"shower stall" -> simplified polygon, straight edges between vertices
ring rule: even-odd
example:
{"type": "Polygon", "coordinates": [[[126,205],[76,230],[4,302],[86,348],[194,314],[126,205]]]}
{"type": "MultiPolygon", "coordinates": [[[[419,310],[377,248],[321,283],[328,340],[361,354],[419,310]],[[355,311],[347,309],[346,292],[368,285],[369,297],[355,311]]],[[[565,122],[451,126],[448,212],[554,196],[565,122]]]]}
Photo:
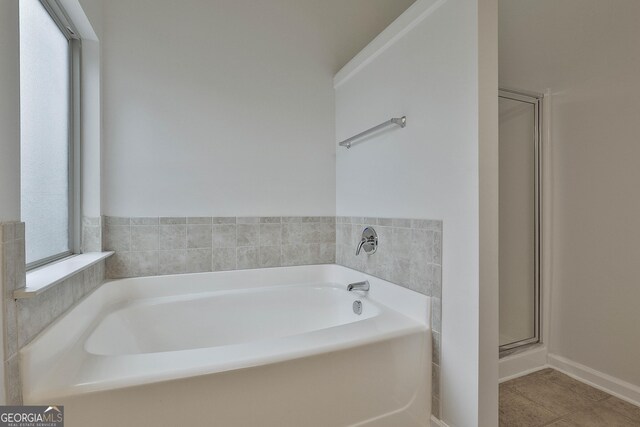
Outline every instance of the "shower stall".
{"type": "Polygon", "coordinates": [[[541,178],[541,96],[512,90],[500,90],[499,95],[499,279],[500,355],[511,354],[515,349],[540,342],[540,274],[541,178]]]}

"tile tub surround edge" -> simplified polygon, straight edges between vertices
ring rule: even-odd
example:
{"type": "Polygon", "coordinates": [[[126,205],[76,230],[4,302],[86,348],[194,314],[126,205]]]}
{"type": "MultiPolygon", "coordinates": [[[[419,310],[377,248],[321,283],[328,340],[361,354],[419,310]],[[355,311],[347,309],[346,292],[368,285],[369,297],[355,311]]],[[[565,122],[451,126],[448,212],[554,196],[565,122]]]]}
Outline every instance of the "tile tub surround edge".
{"type": "Polygon", "coordinates": [[[19,349],[17,343],[17,319],[15,301],[13,297],[14,290],[25,287],[26,281],[25,246],[25,228],[23,222],[6,222],[0,224],[0,282],[3,298],[3,334],[4,338],[3,359],[5,365],[12,356],[16,355],[19,349]]]}
{"type": "Polygon", "coordinates": [[[118,278],[244,269],[317,264],[335,263],[335,216],[321,216],[213,217],[118,217],[104,216],[102,222],[103,250],[116,251],[114,256],[107,261],[107,274],[109,278],[118,278]]]}
{"type": "Polygon", "coordinates": [[[102,217],[85,217],[82,218],[81,237],[81,253],[94,252],[101,252],[102,244],[102,217]]]}
{"type": "Polygon", "coordinates": [[[440,374],[442,330],[442,242],[443,222],[438,220],[399,218],[386,218],[340,216],[336,218],[336,263],[380,278],[431,297],[432,359],[432,413],[438,417],[441,403],[440,386],[440,374]],[[362,229],[369,226],[373,227],[378,235],[378,248],[375,254],[368,255],[362,252],[359,256],[355,256],[355,249],[361,238],[362,229]]]}
{"type": "Polygon", "coordinates": [[[3,310],[4,337],[3,360],[5,371],[4,387],[8,405],[22,405],[22,394],[18,351],[50,324],[67,311],[76,303],[103,283],[105,278],[105,262],[102,260],[70,276],[39,294],[28,299],[16,300],[13,295],[14,291],[24,288],[26,284],[26,275],[24,233],[25,225],[19,222],[0,223],[0,283],[3,294],[3,310]]]}
{"type": "Polygon", "coordinates": [[[25,256],[25,228],[24,223],[16,221],[0,223],[0,287],[2,291],[3,317],[3,330],[2,330],[4,345],[2,350],[3,354],[2,360],[4,368],[4,388],[6,399],[6,404],[22,404],[18,350],[19,350],[17,337],[18,333],[16,306],[13,297],[13,291],[25,286],[26,273],[25,256]]]}
{"type": "MultiPolygon", "coordinates": [[[[29,343],[42,331],[105,281],[105,260],[92,265],[39,294],[30,298],[11,300],[16,318],[15,327],[15,337],[17,351],[29,343]]],[[[22,405],[22,395],[19,368],[19,358],[16,354],[10,356],[5,362],[5,382],[8,404],[22,405]],[[17,359],[15,363],[10,363],[13,358],[17,359]]]]}

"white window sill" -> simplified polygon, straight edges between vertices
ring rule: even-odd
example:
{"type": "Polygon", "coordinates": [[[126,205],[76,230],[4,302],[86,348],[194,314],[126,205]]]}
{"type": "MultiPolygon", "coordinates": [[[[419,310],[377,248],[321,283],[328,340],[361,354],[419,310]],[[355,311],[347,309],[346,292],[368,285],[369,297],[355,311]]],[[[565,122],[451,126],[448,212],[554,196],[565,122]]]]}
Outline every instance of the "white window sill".
{"type": "Polygon", "coordinates": [[[13,296],[17,299],[34,297],[42,293],[46,290],[85,269],[111,256],[115,252],[94,252],[70,256],[60,261],[50,264],[26,273],[26,287],[14,291],[13,296]]]}

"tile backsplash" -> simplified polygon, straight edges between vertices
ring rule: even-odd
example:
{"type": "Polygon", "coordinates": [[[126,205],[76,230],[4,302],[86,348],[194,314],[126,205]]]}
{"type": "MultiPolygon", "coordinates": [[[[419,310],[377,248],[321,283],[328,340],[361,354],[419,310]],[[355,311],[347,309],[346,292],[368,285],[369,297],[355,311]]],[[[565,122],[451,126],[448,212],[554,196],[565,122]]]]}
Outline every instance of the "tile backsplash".
{"type": "Polygon", "coordinates": [[[318,216],[300,217],[103,217],[103,249],[115,251],[115,255],[107,260],[107,275],[112,278],[216,271],[313,264],[335,263],[335,217],[318,216]]]}
{"type": "Polygon", "coordinates": [[[426,295],[440,297],[441,293],[442,221],[424,220],[351,217],[338,217],[336,227],[336,257],[337,263],[378,277],[426,295]],[[368,226],[373,227],[378,235],[378,249],[374,254],[368,255],[363,252],[358,256],[355,255],[355,249],[362,236],[363,229],[368,226]]]}

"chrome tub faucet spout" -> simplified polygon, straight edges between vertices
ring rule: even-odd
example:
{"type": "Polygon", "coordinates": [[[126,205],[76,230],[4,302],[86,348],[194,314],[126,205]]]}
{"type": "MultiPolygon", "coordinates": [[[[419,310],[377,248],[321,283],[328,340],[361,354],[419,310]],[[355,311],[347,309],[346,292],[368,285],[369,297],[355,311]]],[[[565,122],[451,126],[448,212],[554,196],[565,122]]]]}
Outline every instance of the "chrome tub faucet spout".
{"type": "Polygon", "coordinates": [[[347,286],[347,290],[350,291],[369,291],[370,287],[369,281],[364,281],[352,283],[347,286]]]}

